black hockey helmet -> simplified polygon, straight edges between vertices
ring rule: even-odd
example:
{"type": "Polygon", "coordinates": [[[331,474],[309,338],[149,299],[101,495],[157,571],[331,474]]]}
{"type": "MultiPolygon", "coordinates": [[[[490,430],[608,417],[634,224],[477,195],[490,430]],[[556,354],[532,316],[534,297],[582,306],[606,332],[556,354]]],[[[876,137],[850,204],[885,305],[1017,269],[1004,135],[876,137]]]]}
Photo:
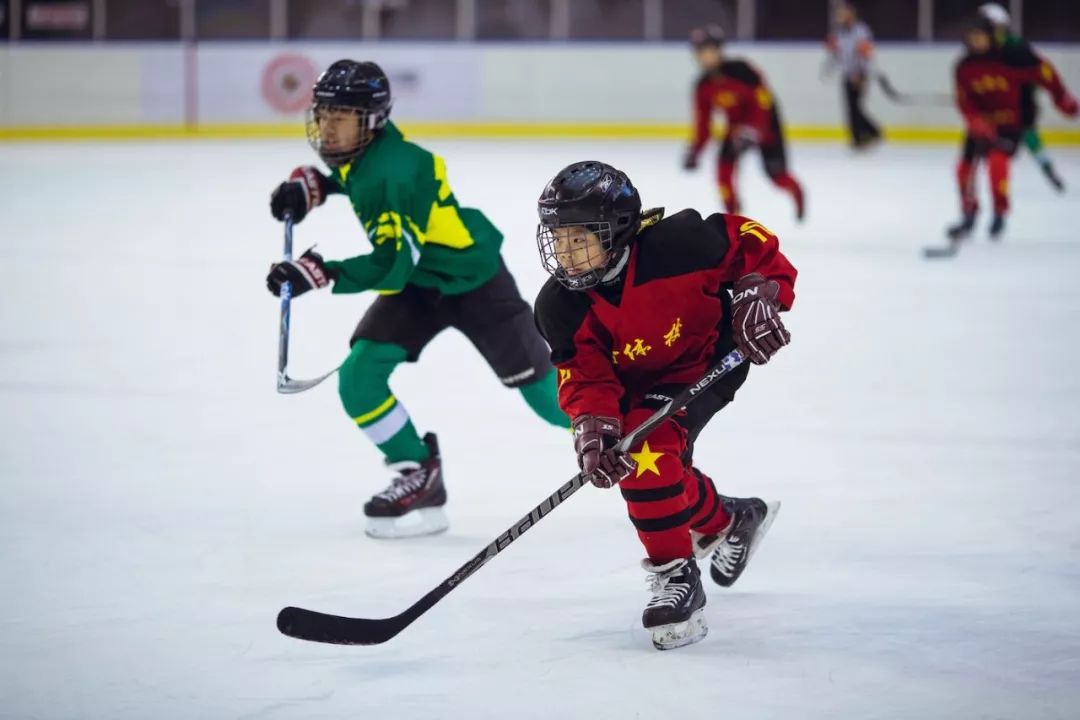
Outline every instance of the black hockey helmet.
{"type": "Polygon", "coordinates": [[[345,59],[334,62],[318,79],[313,88],[313,103],[307,114],[306,126],[309,142],[329,166],[338,167],[354,160],[387,123],[392,103],[389,79],[380,67],[372,62],[361,62],[345,59]],[[355,114],[359,132],[355,141],[339,146],[320,129],[320,121],[328,116],[331,111],[343,111],[355,114]]]}
{"type": "Polygon", "coordinates": [[[968,23],[965,29],[963,42],[968,52],[973,54],[980,55],[992,51],[997,43],[1004,41],[1004,35],[999,36],[997,27],[988,19],[980,15],[968,23]]]}
{"type": "Polygon", "coordinates": [[[600,161],[584,161],[569,165],[548,182],[538,201],[539,224],[537,231],[537,242],[544,268],[563,285],[574,290],[585,289],[600,284],[613,266],[622,260],[621,252],[637,234],[641,219],[641,201],[638,193],[625,173],[600,161]]]}
{"type": "Polygon", "coordinates": [[[692,29],[689,38],[691,46],[695,49],[705,47],[713,47],[718,48],[724,45],[725,39],[725,33],[722,27],[716,24],[710,24],[692,29]]]}

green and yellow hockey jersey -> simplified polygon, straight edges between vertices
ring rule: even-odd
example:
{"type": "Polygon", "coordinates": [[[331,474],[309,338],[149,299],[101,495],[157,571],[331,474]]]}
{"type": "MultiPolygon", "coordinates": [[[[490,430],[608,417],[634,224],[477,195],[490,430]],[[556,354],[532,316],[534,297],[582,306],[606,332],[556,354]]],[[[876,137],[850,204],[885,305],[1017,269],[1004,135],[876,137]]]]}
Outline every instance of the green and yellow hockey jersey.
{"type": "Polygon", "coordinates": [[[347,195],[373,246],[371,253],[325,264],[336,276],[333,293],[353,293],[372,290],[385,294],[399,293],[407,284],[436,289],[445,294],[459,294],[477,288],[494,276],[500,264],[499,251],[503,236],[479,210],[460,207],[448,183],[443,159],[406,140],[398,128],[389,121],[372,143],[355,161],[332,171],[330,191],[347,195]]]}

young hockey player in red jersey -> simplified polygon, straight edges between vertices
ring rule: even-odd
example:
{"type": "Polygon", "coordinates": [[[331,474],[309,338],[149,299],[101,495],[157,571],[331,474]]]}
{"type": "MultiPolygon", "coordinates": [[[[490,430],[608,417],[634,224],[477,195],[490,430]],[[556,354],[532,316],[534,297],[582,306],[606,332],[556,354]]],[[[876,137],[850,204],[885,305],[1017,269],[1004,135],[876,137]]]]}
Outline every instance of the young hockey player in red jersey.
{"type": "Polygon", "coordinates": [[[800,184],[788,171],[783,131],[776,100],[767,86],[761,73],[743,60],[723,58],[724,33],[719,26],[712,25],[692,31],[691,41],[697,61],[703,72],[695,87],[694,96],[695,123],[692,142],[684,155],[684,169],[696,169],[700,153],[711,137],[711,121],[714,108],[726,113],[728,123],[718,158],[717,177],[725,209],[728,213],[739,214],[741,206],[734,182],[738,161],[749,148],[756,147],[760,149],[765,171],[774,184],[790,194],[794,200],[797,219],[802,220],[805,213],[804,193],[800,184]]]}
{"type": "Polygon", "coordinates": [[[968,237],[972,232],[978,207],[974,178],[978,160],[986,159],[993,199],[994,217],[989,231],[992,239],[1000,238],[1009,208],[1008,180],[1010,159],[1015,153],[1023,131],[1021,92],[1025,84],[1038,84],[1049,91],[1055,104],[1063,114],[1073,118],[1078,112],[1077,100],[1068,93],[1052,66],[1015,46],[995,46],[992,37],[993,27],[984,19],[968,30],[965,40],[967,52],[955,67],[956,103],[967,127],[962,155],[957,167],[957,176],[961,197],[962,221],[946,231],[949,239],[955,244],[968,237]]]}
{"type": "Polygon", "coordinates": [[[536,323],[549,342],[559,377],[559,403],[572,420],[579,466],[595,486],[607,488],[618,484],[647,556],[642,565],[652,576],[653,595],[642,616],[659,650],[698,641],[708,631],[701,610],[706,600],[695,558],[711,557],[711,578],[727,587],[737,580],[779,509],[756,498],[740,499],[719,495],[710,479],[692,464],[693,444],[710,417],[730,402],[747,376],[749,365],[742,365],[623,456],[614,446],[684,387],[699,380],[713,363],[737,346],[753,363],[764,364],[790,339],[778,313],[791,307],[796,270],[779,251],[777,238],[760,224],[743,216],[714,214],[704,219],[694,210],[685,210],[665,219],[662,208],[642,212],[639,194],[625,174],[604,163],[588,161],[567,166],[550,181],[539,199],[538,245],[544,266],[551,275],[535,302],[536,323]]]}

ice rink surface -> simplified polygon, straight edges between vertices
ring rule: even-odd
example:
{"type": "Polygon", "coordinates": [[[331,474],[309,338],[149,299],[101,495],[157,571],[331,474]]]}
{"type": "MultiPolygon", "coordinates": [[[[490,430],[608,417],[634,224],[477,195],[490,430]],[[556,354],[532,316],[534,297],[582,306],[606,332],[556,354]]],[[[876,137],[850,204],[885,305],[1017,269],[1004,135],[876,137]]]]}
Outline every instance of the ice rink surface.
{"type": "MultiPolygon", "coordinates": [[[[362,532],[362,502],[388,480],[377,453],[343,414],[332,382],[300,396],[274,393],[278,305],[264,288],[265,270],[281,253],[281,227],[268,215],[268,193],[292,167],[315,159],[302,140],[272,143],[0,145],[4,301],[0,303],[0,718],[395,718],[775,718],[1066,719],[1080,708],[1080,340],[1080,151],[1052,148],[1071,193],[1057,197],[1025,155],[1014,163],[1014,210],[1004,243],[990,245],[983,213],[978,239],[953,261],[925,261],[919,255],[957,215],[953,147],[886,146],[861,157],[837,146],[794,145],[792,167],[808,188],[809,220],[797,226],[787,197],[767,184],[754,158],[740,171],[746,213],[780,234],[783,249],[800,269],[795,310],[786,316],[794,343],[751,379],[699,440],[696,459],[724,492],[782,499],[785,508],[743,579],[731,591],[708,586],[710,635],[699,644],[664,654],[653,650],[638,618],[648,596],[637,563],[642,553],[618,494],[587,487],[396,639],[380,647],[324,647],[279,636],[274,615],[286,604],[366,617],[395,614],[432,587],[576,471],[570,437],[535,420],[517,395],[504,390],[463,336],[448,331],[392,381],[420,428],[439,432],[450,497],[448,535],[404,542],[371,541],[362,532]]],[[[674,143],[427,142],[445,158],[459,202],[482,208],[505,233],[505,260],[530,299],[545,279],[534,246],[535,200],[548,177],[569,161],[600,158],[629,172],[649,205],[717,209],[711,166],[683,175],[674,143]]],[[[322,294],[295,301],[291,371],[302,378],[340,362],[354,323],[372,297],[322,294]]],[[[359,254],[368,248],[344,199],[335,198],[296,228],[297,252],[315,243],[328,258],[359,254]]]]}

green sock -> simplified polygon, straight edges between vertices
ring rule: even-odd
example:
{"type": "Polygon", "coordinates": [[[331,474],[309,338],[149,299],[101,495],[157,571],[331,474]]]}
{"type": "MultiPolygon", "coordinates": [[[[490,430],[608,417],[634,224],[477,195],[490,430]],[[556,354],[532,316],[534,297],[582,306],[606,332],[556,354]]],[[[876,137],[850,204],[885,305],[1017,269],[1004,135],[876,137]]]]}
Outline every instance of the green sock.
{"type": "Polygon", "coordinates": [[[540,417],[551,424],[561,428],[569,428],[570,420],[559,407],[557,396],[556,372],[553,368],[547,375],[529,384],[523,385],[518,388],[530,408],[540,417]]]}
{"type": "Polygon", "coordinates": [[[389,377],[398,364],[405,361],[407,356],[405,349],[397,345],[361,340],[355,343],[339,372],[339,395],[346,411],[360,429],[384,454],[389,462],[412,461],[420,462],[428,458],[431,454],[417,432],[405,408],[390,391],[388,384],[389,377]]]}
{"type": "Polygon", "coordinates": [[[396,433],[387,440],[381,443],[377,443],[377,447],[381,450],[389,462],[396,462],[407,461],[422,462],[430,457],[430,451],[419,436],[411,420],[407,420],[404,426],[396,433]]]}
{"type": "Polygon", "coordinates": [[[1031,153],[1034,156],[1042,163],[1047,162],[1043,151],[1043,144],[1040,136],[1034,128],[1029,128],[1023,132],[1022,141],[1031,153]]]}

